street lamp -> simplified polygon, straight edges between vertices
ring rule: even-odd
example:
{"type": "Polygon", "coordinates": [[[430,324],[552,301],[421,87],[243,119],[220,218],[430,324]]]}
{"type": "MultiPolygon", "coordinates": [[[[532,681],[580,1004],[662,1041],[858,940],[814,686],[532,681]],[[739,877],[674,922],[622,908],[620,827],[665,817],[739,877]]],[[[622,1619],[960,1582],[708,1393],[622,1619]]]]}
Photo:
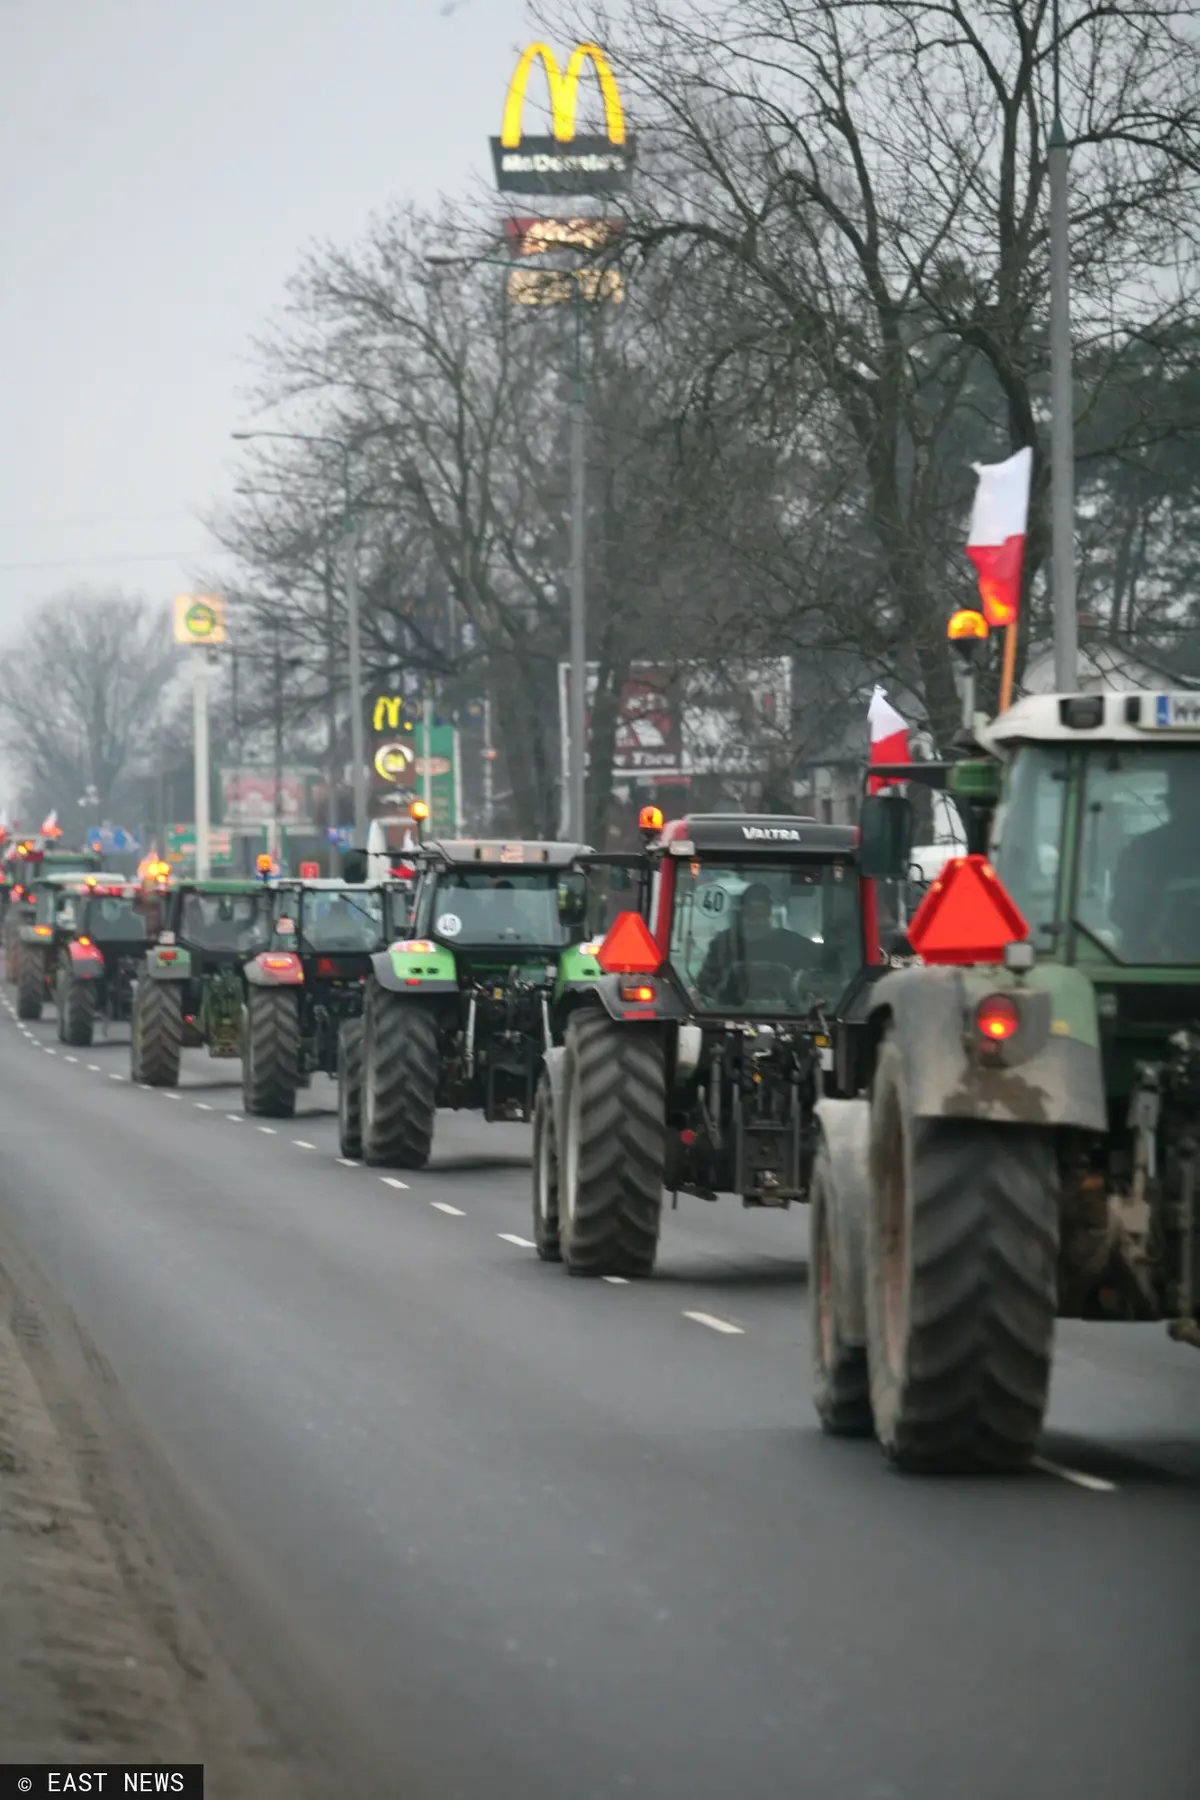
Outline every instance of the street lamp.
{"type": "Polygon", "coordinates": [[[1052,523],[1052,569],[1054,604],[1055,685],[1058,692],[1074,692],[1078,679],[1078,660],[1074,533],[1073,411],[1072,352],[1070,318],[1070,266],[1068,180],[1069,147],[1061,116],[1061,57],[1059,0],[1052,0],[1052,58],[1053,114],[1048,140],[1051,275],[1050,340],[1052,407],[1051,465],[1052,523]]]}
{"type": "MultiPolygon", "coordinates": [[[[570,690],[568,716],[568,836],[577,843],[585,840],[586,620],[585,561],[585,419],[582,346],[582,270],[554,270],[555,274],[569,275],[573,283],[572,300],[574,329],[573,374],[570,413],[570,690]]],[[[513,271],[512,259],[431,252],[424,259],[431,267],[472,267],[486,265],[513,271]]]]}
{"type": "Polygon", "coordinates": [[[353,452],[370,439],[391,434],[391,427],[382,426],[357,434],[353,441],[328,434],[272,430],[235,431],[230,435],[237,441],[269,439],[327,445],[338,449],[342,460],[344,505],[343,518],[344,569],[347,605],[352,762],[355,837],[358,847],[365,847],[368,829],[363,706],[363,692],[356,533],[353,515],[350,465],[353,452]]]}

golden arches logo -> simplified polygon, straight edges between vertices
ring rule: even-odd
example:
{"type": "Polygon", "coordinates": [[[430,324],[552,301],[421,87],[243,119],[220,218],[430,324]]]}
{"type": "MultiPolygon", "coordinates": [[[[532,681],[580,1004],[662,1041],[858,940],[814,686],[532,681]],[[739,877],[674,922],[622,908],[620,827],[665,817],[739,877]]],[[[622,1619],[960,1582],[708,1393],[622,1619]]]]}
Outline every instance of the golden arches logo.
{"type": "Polygon", "coordinates": [[[405,704],[401,696],[379,696],[376,701],[373,716],[373,728],[377,734],[384,730],[384,720],[389,730],[394,731],[398,728],[402,709],[405,704]]]}
{"type": "Polygon", "coordinates": [[[571,53],[565,74],[561,71],[553,51],[546,43],[538,42],[527,47],[521,56],[508,90],[503,115],[500,142],[504,148],[516,149],[521,143],[522,116],[530,73],[535,60],[541,60],[546,73],[551,109],[553,136],[558,142],[567,143],[574,138],[580,76],[585,62],[591,61],[598,79],[604,106],[608,141],[614,145],[623,145],[627,139],[624,112],[616,80],[603,50],[594,43],[579,44],[571,53]]]}

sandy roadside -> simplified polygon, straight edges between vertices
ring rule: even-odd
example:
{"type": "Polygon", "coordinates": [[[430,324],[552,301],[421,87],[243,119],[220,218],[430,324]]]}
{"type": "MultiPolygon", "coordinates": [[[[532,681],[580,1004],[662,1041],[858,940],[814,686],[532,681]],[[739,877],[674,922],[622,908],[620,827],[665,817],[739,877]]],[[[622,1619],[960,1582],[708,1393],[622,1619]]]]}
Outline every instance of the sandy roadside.
{"type": "Polygon", "coordinates": [[[175,1565],[169,1534],[155,1529],[150,1457],[142,1464],[127,1432],[111,1420],[111,1375],[63,1308],[5,1238],[0,1249],[0,1761],[188,1761],[205,1763],[207,1792],[217,1800],[296,1800],[332,1791],[337,1770],[292,1739],[286,1718],[261,1706],[237,1677],[175,1565]]]}

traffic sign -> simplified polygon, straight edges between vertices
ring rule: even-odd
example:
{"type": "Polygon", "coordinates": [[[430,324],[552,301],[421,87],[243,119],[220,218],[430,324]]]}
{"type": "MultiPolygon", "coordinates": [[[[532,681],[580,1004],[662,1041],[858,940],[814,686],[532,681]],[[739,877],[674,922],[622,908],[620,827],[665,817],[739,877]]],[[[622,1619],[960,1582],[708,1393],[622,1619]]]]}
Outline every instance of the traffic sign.
{"type": "Polygon", "coordinates": [[[973,855],[951,858],[926,893],[906,932],[914,952],[926,963],[956,965],[1001,963],[1006,945],[1029,937],[1029,926],[985,856],[973,855]]]}
{"type": "MultiPolygon", "coordinates": [[[[194,823],[167,825],[165,831],[165,851],[167,860],[177,864],[185,860],[194,861],[196,832],[194,823]]],[[[232,834],[229,830],[210,829],[209,838],[210,864],[230,865],[234,861],[232,834]]]]}
{"type": "Polygon", "coordinates": [[[221,596],[181,594],[174,598],[174,636],[177,643],[195,645],[217,645],[226,642],[226,618],[225,601],[221,596]]]}
{"type": "Polygon", "coordinates": [[[597,959],[605,973],[654,973],[662,964],[662,953],[640,914],[629,910],[617,915],[602,942],[597,959]]]}
{"type": "Polygon", "coordinates": [[[142,840],[137,834],[117,826],[103,825],[86,831],[83,838],[89,849],[96,853],[131,854],[138,852],[142,846],[142,840]]]}

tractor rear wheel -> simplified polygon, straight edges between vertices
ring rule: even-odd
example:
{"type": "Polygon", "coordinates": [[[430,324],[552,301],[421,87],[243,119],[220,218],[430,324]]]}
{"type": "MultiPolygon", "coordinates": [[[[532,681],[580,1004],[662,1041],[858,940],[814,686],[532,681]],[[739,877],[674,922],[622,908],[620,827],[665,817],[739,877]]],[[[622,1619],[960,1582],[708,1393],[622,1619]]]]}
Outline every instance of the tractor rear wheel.
{"type": "Polygon", "coordinates": [[[93,1042],[96,1011],[96,992],[93,980],[82,981],[72,978],[69,970],[65,969],[60,972],[56,995],[59,1020],[59,1034],[63,1041],[74,1047],[90,1047],[93,1042]]]}
{"type": "Polygon", "coordinates": [[[138,980],[134,1003],[131,1036],[131,1074],[135,1082],[154,1087],[174,1087],[179,1079],[183,1028],[182,994],[179,983],[158,980],[145,975],[138,980]]]}
{"type": "Polygon", "coordinates": [[[429,1007],[373,984],[368,990],[364,1028],[362,1092],[362,1139],[364,1160],[371,1165],[417,1169],[427,1164],[435,1122],[440,1060],[436,1019],[429,1007]]]}
{"type": "Polygon", "coordinates": [[[559,1215],[559,1176],[553,1094],[549,1075],[543,1071],[537,1084],[533,1115],[532,1144],[533,1228],[538,1257],[544,1261],[561,1262],[559,1215]]]}
{"type": "Polygon", "coordinates": [[[816,1154],[809,1194],[810,1276],[809,1311],[814,1402],[823,1429],[831,1436],[871,1436],[873,1427],[867,1347],[847,1341],[844,1327],[850,1297],[845,1288],[853,1277],[838,1247],[846,1222],[838,1218],[839,1207],[855,1198],[839,1192],[833,1157],[823,1136],[816,1154]]]}
{"type": "Polygon", "coordinates": [[[902,1469],[932,1472],[1021,1468],[1036,1452],[1049,1390],[1057,1290],[1059,1177],[1054,1139],[1047,1129],[966,1119],[914,1119],[909,1110],[901,1051],[890,1033],[881,1046],[871,1097],[871,1200],[867,1223],[867,1333],[875,1429],[887,1458],[902,1469]]]}
{"type": "Polygon", "coordinates": [[[293,988],[249,988],[243,1062],[243,1110],[250,1116],[292,1118],[300,1073],[301,1041],[298,997],[293,988]]]}
{"type": "Polygon", "coordinates": [[[589,1008],[570,1019],[565,1036],[565,1142],[560,1151],[559,1234],[562,1257],[571,1275],[642,1277],[652,1273],[660,1231],[666,1132],[664,1051],[660,1034],[651,1027],[624,1026],[589,1008]]]}
{"type": "Polygon", "coordinates": [[[41,1018],[45,993],[45,978],[44,959],[41,952],[26,946],[19,962],[17,1015],[21,1020],[35,1021],[41,1018]]]}
{"type": "Polygon", "coordinates": [[[340,1026],[338,1041],[338,1128],[340,1153],[343,1158],[356,1161],[362,1158],[363,1023],[361,1019],[345,1020],[340,1026]]]}

